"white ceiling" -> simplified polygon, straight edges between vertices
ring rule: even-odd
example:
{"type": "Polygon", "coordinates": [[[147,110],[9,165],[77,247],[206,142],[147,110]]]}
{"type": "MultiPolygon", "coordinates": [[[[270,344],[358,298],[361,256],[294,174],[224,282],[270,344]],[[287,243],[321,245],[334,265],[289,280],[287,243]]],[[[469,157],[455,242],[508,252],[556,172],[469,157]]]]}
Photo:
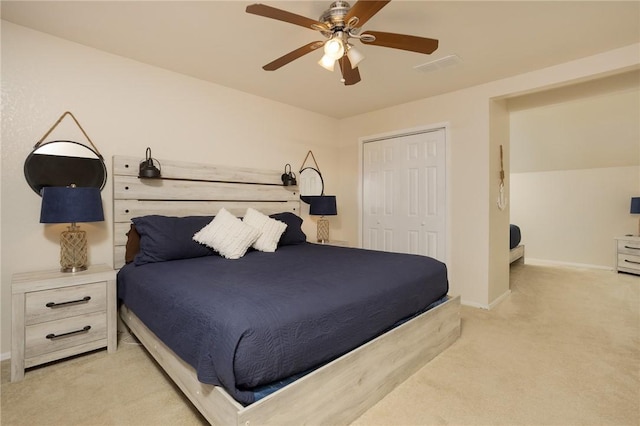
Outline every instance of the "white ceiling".
{"type": "MultiPolygon", "coordinates": [[[[429,55],[354,43],[367,58],[358,66],[363,81],[353,86],[341,85],[339,68],[332,74],[316,64],[322,54],[317,50],[275,71],[262,71],[263,65],[309,42],[323,39],[321,34],[296,25],[245,13],[246,6],[255,2],[245,1],[1,1],[2,19],[108,52],[336,118],[342,118],[447,92],[518,74],[640,42],[640,1],[582,1],[418,1],[392,0],[362,28],[440,39],[439,49],[429,55]],[[449,55],[457,55],[462,63],[428,72],[416,71],[413,67],[449,55]]],[[[317,20],[331,1],[278,1],[262,0],[265,4],[317,20]]]]}

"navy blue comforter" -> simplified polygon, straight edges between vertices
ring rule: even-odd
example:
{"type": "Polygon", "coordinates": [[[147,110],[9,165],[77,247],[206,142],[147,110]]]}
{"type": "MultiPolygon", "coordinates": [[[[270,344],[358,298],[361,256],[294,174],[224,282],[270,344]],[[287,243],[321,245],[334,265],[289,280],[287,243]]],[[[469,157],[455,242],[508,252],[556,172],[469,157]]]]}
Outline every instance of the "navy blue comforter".
{"type": "Polygon", "coordinates": [[[274,253],[251,251],[239,260],[230,260],[217,256],[210,256],[141,265],[128,264],[118,273],[118,297],[166,344],[187,363],[194,367],[201,382],[222,386],[234,398],[245,405],[253,402],[252,388],[284,378],[340,356],[385,331],[393,324],[421,310],[447,294],[448,286],[446,265],[429,257],[328,246],[306,243],[281,247],[274,253]]]}

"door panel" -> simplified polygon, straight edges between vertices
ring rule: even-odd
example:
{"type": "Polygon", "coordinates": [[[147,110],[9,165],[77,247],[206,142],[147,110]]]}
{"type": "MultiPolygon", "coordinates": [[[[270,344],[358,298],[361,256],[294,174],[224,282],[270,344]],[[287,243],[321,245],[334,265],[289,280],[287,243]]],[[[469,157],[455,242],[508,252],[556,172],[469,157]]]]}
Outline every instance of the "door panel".
{"type": "Polygon", "coordinates": [[[380,140],[366,141],[363,146],[363,248],[426,255],[444,261],[445,251],[446,186],[445,129],[398,136],[380,140]]]}

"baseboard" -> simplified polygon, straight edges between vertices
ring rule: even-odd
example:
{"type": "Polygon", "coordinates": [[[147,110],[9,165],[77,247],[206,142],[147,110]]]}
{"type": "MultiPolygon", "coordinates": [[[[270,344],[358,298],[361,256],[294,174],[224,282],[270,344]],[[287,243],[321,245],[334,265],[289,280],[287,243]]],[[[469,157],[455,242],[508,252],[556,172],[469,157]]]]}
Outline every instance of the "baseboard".
{"type": "Polygon", "coordinates": [[[509,289],[506,291],[501,295],[492,301],[489,305],[489,310],[493,309],[511,294],[511,290],[509,289]]]}
{"type": "Polygon", "coordinates": [[[11,352],[6,352],[1,354],[0,355],[0,361],[4,361],[10,359],[11,357],[11,352]]]}
{"type": "Polygon", "coordinates": [[[487,304],[481,304],[476,302],[472,302],[467,300],[461,299],[461,305],[467,306],[480,309],[489,310],[494,308],[501,302],[511,294],[511,290],[509,289],[497,298],[492,301],[491,303],[487,304]]]}
{"type": "Polygon", "coordinates": [[[600,265],[586,264],[569,262],[541,259],[532,258],[528,257],[525,261],[525,265],[526,264],[541,266],[563,266],[580,268],[593,269],[613,271],[614,269],[613,267],[600,265]]]}
{"type": "Polygon", "coordinates": [[[467,300],[461,298],[461,305],[487,310],[488,310],[490,309],[489,305],[486,305],[475,302],[471,302],[467,300]]]}

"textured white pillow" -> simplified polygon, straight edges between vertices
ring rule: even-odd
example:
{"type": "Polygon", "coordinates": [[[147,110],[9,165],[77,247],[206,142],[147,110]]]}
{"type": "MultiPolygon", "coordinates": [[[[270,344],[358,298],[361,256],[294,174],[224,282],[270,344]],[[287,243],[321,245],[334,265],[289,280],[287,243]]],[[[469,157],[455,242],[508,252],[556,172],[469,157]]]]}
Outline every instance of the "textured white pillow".
{"type": "Polygon", "coordinates": [[[267,252],[275,252],[277,248],[277,244],[285,230],[287,226],[285,223],[272,218],[252,208],[248,208],[243,219],[243,222],[259,230],[261,234],[253,244],[254,248],[260,251],[267,252]]]}
{"type": "Polygon", "coordinates": [[[222,208],[210,223],[194,234],[192,239],[217,251],[224,257],[230,259],[236,259],[241,258],[260,235],[259,230],[246,224],[223,208],[222,208]]]}

